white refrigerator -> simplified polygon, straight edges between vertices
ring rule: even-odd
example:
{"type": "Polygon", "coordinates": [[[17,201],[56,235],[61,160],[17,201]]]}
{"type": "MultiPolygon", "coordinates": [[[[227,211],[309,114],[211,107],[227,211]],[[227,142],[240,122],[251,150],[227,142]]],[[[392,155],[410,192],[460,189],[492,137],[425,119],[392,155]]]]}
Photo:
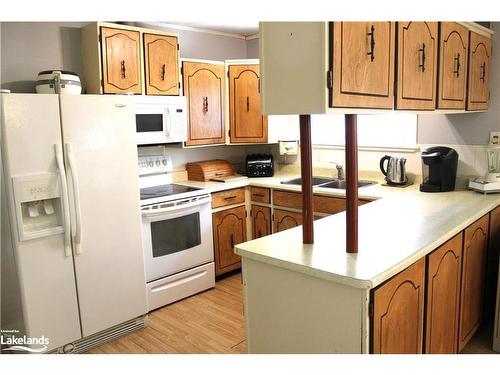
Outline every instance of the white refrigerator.
{"type": "Polygon", "coordinates": [[[132,101],[128,96],[27,94],[1,94],[2,194],[2,302],[1,329],[6,332],[38,338],[42,336],[50,340],[44,351],[50,351],[98,333],[96,340],[105,340],[102,332],[147,313],[137,167],[137,150],[135,140],[135,125],[132,101]]]}

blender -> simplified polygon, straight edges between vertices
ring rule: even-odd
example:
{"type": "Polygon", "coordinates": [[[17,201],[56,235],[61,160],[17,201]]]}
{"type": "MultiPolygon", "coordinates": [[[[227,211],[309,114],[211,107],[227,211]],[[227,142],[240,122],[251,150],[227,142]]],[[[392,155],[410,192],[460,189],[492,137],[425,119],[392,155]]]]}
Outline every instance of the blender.
{"type": "Polygon", "coordinates": [[[469,180],[469,188],[471,189],[485,194],[489,193],[500,192],[500,146],[490,146],[486,151],[486,165],[487,169],[486,173],[484,177],[474,178],[469,180]]]}

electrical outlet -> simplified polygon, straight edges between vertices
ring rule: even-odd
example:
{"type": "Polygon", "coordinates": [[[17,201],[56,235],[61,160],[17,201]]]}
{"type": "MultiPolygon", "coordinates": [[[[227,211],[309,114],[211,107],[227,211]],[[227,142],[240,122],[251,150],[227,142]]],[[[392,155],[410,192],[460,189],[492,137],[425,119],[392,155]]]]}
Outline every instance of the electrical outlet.
{"type": "Polygon", "coordinates": [[[490,139],[489,144],[492,145],[500,145],[500,132],[490,132],[490,139]]]}

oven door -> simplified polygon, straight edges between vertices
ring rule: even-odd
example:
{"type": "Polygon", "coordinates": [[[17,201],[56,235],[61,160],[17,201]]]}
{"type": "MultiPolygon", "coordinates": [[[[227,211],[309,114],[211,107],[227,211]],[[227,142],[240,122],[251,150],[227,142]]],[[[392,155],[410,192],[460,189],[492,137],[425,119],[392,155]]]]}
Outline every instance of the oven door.
{"type": "Polygon", "coordinates": [[[143,246],[146,270],[146,277],[148,282],[210,262],[214,260],[210,196],[165,203],[142,208],[143,236],[143,246]]]}
{"type": "Polygon", "coordinates": [[[135,113],[137,142],[138,145],[157,144],[167,143],[168,139],[167,134],[169,125],[168,111],[168,107],[160,105],[149,104],[151,105],[142,104],[144,105],[137,105],[135,113]]]}

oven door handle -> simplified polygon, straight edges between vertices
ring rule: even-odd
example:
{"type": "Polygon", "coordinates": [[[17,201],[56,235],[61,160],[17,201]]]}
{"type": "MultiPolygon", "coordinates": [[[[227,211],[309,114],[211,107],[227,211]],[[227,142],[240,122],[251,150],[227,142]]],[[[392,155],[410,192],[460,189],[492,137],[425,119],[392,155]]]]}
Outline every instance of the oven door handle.
{"type": "Polygon", "coordinates": [[[210,202],[212,198],[208,197],[209,198],[204,198],[196,201],[178,205],[163,208],[155,209],[141,209],[142,217],[150,217],[172,212],[179,211],[184,209],[203,205],[210,202]]]}

